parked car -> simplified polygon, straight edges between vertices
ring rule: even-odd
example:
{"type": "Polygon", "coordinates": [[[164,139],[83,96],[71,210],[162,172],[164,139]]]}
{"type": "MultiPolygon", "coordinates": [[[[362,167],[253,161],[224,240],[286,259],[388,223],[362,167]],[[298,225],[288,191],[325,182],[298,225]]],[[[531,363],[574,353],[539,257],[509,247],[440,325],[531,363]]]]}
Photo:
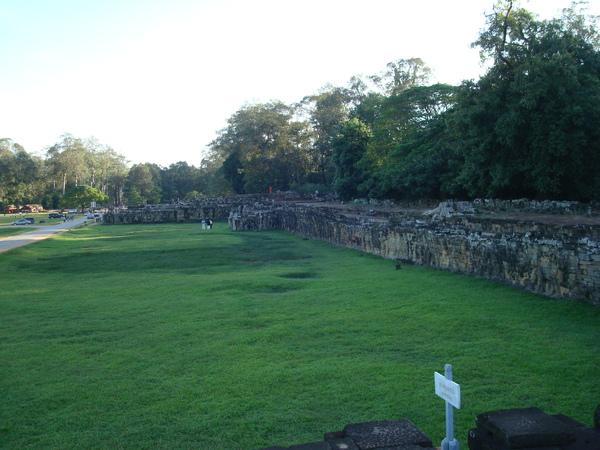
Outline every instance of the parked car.
{"type": "Polygon", "coordinates": [[[35,223],[35,219],[33,218],[25,218],[23,219],[27,221],[31,224],[35,223]]]}
{"type": "Polygon", "coordinates": [[[63,214],[59,213],[50,213],[49,216],[49,218],[63,218],[64,216],[63,214]]]}
{"type": "Polygon", "coordinates": [[[28,225],[30,222],[25,219],[21,219],[12,223],[11,225],[28,225]]]}

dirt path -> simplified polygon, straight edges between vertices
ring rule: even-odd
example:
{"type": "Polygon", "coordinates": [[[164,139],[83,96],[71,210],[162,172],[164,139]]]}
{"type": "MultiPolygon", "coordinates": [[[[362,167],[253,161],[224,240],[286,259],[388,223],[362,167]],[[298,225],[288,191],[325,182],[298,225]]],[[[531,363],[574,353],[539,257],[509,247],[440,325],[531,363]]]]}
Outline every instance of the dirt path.
{"type": "Polygon", "coordinates": [[[86,222],[88,219],[84,217],[50,226],[41,226],[31,225],[27,226],[34,228],[27,232],[17,235],[0,238],[0,253],[21,246],[44,239],[56,234],[63,232],[80,225],[86,222]]]}

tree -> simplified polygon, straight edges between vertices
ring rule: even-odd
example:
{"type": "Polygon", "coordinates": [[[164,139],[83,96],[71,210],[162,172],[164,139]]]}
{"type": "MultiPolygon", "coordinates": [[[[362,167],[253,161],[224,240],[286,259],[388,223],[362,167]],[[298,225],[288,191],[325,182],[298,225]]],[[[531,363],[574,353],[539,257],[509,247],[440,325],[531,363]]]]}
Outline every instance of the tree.
{"type": "Polygon", "coordinates": [[[451,153],[448,146],[441,142],[444,138],[446,129],[443,117],[454,103],[455,87],[442,84],[437,84],[432,86],[420,86],[405,90],[399,94],[382,99],[377,108],[377,113],[371,126],[373,136],[361,161],[357,164],[367,175],[361,188],[374,198],[411,198],[430,197],[441,191],[441,176],[450,170],[446,166],[451,153]]]}
{"type": "Polygon", "coordinates": [[[409,59],[401,59],[387,64],[387,69],[378,75],[369,76],[369,78],[379,89],[380,93],[386,96],[393,96],[413,87],[425,85],[429,79],[431,71],[420,58],[413,58],[409,59]]]}
{"type": "Polygon", "coordinates": [[[240,151],[234,151],[226,158],[222,165],[222,173],[225,179],[229,181],[232,191],[237,194],[245,194],[244,183],[245,185],[244,176],[244,166],[240,158],[240,151]]]}
{"type": "Polygon", "coordinates": [[[85,185],[81,185],[72,188],[67,191],[61,200],[63,207],[79,207],[82,211],[88,207],[90,207],[92,202],[95,202],[103,204],[108,201],[108,197],[98,190],[90,186],[85,185]]]}
{"type": "Polygon", "coordinates": [[[26,152],[22,146],[10,139],[4,138],[0,140],[0,210],[6,210],[8,206],[12,204],[21,205],[34,202],[36,203],[40,202],[44,191],[44,182],[42,176],[42,162],[35,158],[33,158],[26,152]]]}
{"type": "Polygon", "coordinates": [[[194,165],[190,166],[186,161],[181,161],[171,164],[167,169],[161,169],[161,189],[165,199],[178,199],[185,198],[189,192],[195,191],[196,189],[200,172],[194,165]]]}
{"type": "MultiPolygon", "coordinates": [[[[327,84],[319,90],[318,94],[305,97],[300,104],[301,108],[307,112],[312,131],[312,144],[309,150],[310,154],[311,172],[317,176],[310,180],[329,186],[333,178],[334,168],[331,162],[331,140],[336,131],[337,126],[343,121],[348,119],[351,104],[355,98],[356,90],[351,90],[327,84]]],[[[356,87],[360,84],[356,81],[356,87]]],[[[363,89],[359,87],[359,92],[363,89]]]]}
{"type": "Polygon", "coordinates": [[[332,161],[335,167],[335,175],[333,186],[335,193],[343,200],[348,200],[358,197],[359,192],[358,188],[363,181],[363,173],[357,165],[365,153],[368,142],[372,135],[368,127],[355,118],[341,123],[338,127],[338,133],[332,138],[332,161]]]}
{"type": "Polygon", "coordinates": [[[530,12],[518,7],[511,0],[497,3],[493,14],[487,17],[487,27],[473,45],[480,46],[483,57],[493,60],[493,65],[478,82],[465,82],[457,94],[457,105],[451,119],[452,131],[457,140],[463,162],[458,181],[472,196],[519,198],[592,200],[600,197],[600,110],[600,56],[598,50],[598,33],[593,18],[587,18],[573,8],[565,10],[561,19],[538,21],[530,12]]]}
{"type": "Polygon", "coordinates": [[[161,201],[160,174],[160,169],[157,165],[149,163],[137,164],[131,167],[125,179],[124,186],[126,197],[130,199],[134,196],[136,200],[134,204],[153,203],[158,203],[161,201]],[[135,186],[135,196],[131,192],[135,186]],[[138,195],[141,199],[141,202],[137,197],[138,195]]]}
{"type": "Polygon", "coordinates": [[[308,141],[305,125],[295,120],[295,109],[278,101],[246,105],[232,116],[228,121],[228,125],[210,145],[212,158],[222,161],[222,167],[218,174],[229,186],[225,189],[240,193],[266,192],[271,187],[278,189],[288,189],[293,180],[301,178],[306,170],[305,158],[308,141]]]}
{"type": "Polygon", "coordinates": [[[61,142],[55,144],[47,150],[47,162],[52,169],[52,173],[58,183],[60,183],[62,195],[66,192],[68,179],[70,178],[73,185],[78,185],[86,176],[87,170],[85,160],[87,151],[81,139],[76,138],[69,133],[65,133],[61,138],[61,142]]]}

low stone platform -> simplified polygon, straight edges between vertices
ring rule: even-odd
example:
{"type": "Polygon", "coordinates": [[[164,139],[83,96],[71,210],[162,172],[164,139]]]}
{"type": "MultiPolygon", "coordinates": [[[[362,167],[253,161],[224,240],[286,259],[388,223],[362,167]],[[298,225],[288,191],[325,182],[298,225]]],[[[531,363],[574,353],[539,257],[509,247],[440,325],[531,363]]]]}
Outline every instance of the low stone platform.
{"type": "MultiPolygon", "coordinates": [[[[468,432],[468,449],[474,450],[600,450],[600,403],[594,411],[594,427],[589,427],[563,414],[549,415],[535,407],[496,410],[479,414],[476,419],[476,427],[468,432]]],[[[364,422],[346,425],[342,431],[326,433],[321,441],[293,445],[288,447],[280,446],[267,447],[261,450],[433,450],[432,440],[407,419],[396,420],[364,422]]],[[[464,442],[459,444],[462,449],[464,442]]],[[[457,440],[462,441],[458,435],[457,440]]]]}
{"type": "Polygon", "coordinates": [[[323,441],[293,445],[289,447],[275,446],[265,448],[261,450],[417,450],[432,449],[432,440],[407,419],[400,420],[376,421],[352,424],[346,425],[342,431],[326,433],[323,441]]]}
{"type": "Polygon", "coordinates": [[[468,445],[470,450],[600,450],[600,425],[598,417],[600,416],[600,404],[596,409],[594,420],[595,428],[590,428],[566,415],[549,415],[534,407],[528,408],[506,409],[479,414],[476,419],[476,427],[470,430],[468,436],[468,445]]]}

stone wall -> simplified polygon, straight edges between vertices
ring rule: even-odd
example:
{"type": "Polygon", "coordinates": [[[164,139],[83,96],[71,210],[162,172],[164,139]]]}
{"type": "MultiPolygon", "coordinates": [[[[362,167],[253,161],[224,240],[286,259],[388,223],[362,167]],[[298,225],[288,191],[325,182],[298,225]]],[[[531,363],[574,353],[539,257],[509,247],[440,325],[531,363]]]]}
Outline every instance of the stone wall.
{"type": "Polygon", "coordinates": [[[103,214],[103,222],[106,224],[129,224],[152,223],[171,223],[176,222],[180,223],[199,222],[210,219],[214,221],[226,221],[230,214],[231,209],[237,206],[242,202],[251,202],[252,198],[228,197],[223,197],[165,204],[147,205],[140,207],[129,208],[125,210],[113,211],[103,214]]]}
{"type": "Polygon", "coordinates": [[[531,222],[487,219],[463,215],[436,220],[422,216],[407,216],[395,220],[379,221],[365,217],[349,217],[335,209],[291,204],[279,205],[254,203],[236,206],[228,219],[230,228],[239,231],[277,229],[340,246],[352,248],[409,264],[425,265],[480,277],[555,298],[584,300],[600,307],[600,230],[591,226],[554,226],[531,222]]]}
{"type": "Polygon", "coordinates": [[[561,214],[581,213],[593,216],[598,215],[598,204],[581,204],[574,202],[553,202],[482,200],[471,202],[443,202],[436,208],[423,213],[424,204],[404,204],[399,209],[391,202],[366,202],[363,207],[319,202],[323,199],[291,193],[280,193],[272,196],[253,195],[212,198],[172,204],[155,205],[104,214],[104,224],[196,222],[206,219],[229,222],[230,227],[237,231],[277,229],[340,246],[356,249],[408,264],[418,264],[480,277],[554,298],[583,300],[600,307],[600,228],[592,225],[556,226],[528,221],[492,219],[476,214],[482,211],[519,211],[561,214]],[[411,206],[421,208],[419,212],[411,211],[411,206]]]}

